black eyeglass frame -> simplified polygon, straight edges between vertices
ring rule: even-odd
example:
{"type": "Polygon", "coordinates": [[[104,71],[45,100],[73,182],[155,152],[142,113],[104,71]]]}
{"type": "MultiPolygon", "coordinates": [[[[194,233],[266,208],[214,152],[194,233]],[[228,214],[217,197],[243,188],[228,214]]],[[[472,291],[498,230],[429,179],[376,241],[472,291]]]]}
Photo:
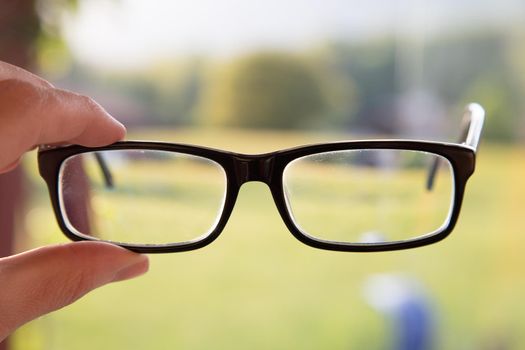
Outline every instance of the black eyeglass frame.
{"type": "MultiPolygon", "coordinates": [[[[222,212],[215,228],[202,238],[180,243],[154,245],[126,244],[112,241],[110,242],[139,253],[166,253],[187,251],[202,248],[215,240],[223,230],[232,212],[241,186],[246,182],[259,181],[268,185],[280,215],[290,232],[300,241],[312,247],[335,251],[358,252],[372,252],[398,250],[418,247],[438,242],[450,234],[458,220],[467,180],[474,173],[476,153],[484,119],[484,111],[478,104],[469,104],[466,110],[461,143],[453,143],[413,140],[373,140],[345,141],[302,146],[268,153],[251,155],[192,145],[160,142],[138,141],[122,141],[107,146],[92,148],[75,145],[63,147],[41,147],[38,153],[39,172],[47,184],[54,212],[60,228],[67,237],[74,241],[91,240],[96,241],[100,239],[72,231],[67,225],[60,206],[59,195],[59,174],[62,163],[71,156],[89,152],[120,150],[154,150],[180,153],[207,158],[217,163],[224,169],[226,176],[226,193],[222,212]],[[320,153],[347,150],[364,150],[362,149],[400,150],[419,151],[431,153],[444,157],[449,161],[453,170],[454,186],[453,202],[447,222],[439,229],[420,237],[402,241],[371,243],[350,243],[325,240],[313,237],[305,232],[296,224],[286,202],[283,181],[283,173],[286,167],[291,161],[306,156],[320,153]]],[[[104,176],[108,176],[108,168],[101,157],[96,157],[104,172],[104,176]]],[[[430,168],[428,183],[432,184],[437,166],[430,168]]]]}

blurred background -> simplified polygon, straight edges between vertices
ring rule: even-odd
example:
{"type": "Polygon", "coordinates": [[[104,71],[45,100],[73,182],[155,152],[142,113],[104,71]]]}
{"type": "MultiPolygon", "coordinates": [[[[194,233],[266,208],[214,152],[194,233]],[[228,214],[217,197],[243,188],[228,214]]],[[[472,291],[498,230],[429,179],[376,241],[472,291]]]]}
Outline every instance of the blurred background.
{"type": "MultiPolygon", "coordinates": [[[[224,1],[65,0],[17,0],[0,4],[0,60],[16,64],[44,76],[57,86],[90,95],[128,127],[128,139],[148,139],[197,144],[254,154],[313,142],[379,137],[456,141],[464,104],[478,101],[486,110],[487,116],[476,172],[469,182],[459,222],[451,237],[438,244],[410,251],[367,254],[323,252],[300,244],[287,230],[274,207],[269,191],[261,184],[247,184],[243,188],[228,226],[216,242],[199,251],[152,257],[151,271],[146,277],[98,290],[74,305],[24,326],[9,341],[9,349],[246,349],[525,349],[525,270],[523,213],[525,194],[525,5],[519,0],[435,1],[431,0],[359,1],[354,0],[224,1]]],[[[0,179],[0,188],[14,190],[1,198],[3,254],[65,240],[56,225],[44,185],[37,175],[35,154],[28,155],[24,167],[0,179]],[[14,203],[25,208],[23,216],[9,211],[14,203]]]]}

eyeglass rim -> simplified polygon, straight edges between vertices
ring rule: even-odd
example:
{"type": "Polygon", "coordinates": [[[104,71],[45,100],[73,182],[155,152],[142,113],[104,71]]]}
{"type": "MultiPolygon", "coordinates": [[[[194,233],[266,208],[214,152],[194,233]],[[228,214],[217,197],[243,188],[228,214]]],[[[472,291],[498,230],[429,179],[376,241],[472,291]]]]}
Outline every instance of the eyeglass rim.
{"type": "Polygon", "coordinates": [[[142,253],[166,253],[187,251],[201,248],[213,242],[224,229],[234,206],[241,185],[249,181],[262,181],[269,186],[275,203],[282,219],[291,233],[300,241],[312,247],[333,251],[366,252],[397,250],[417,247],[437,242],[448,236],[457,222],[467,179],[472,175],[475,165],[475,149],[468,145],[443,142],[412,140],[384,139],[380,140],[360,140],[344,141],[307,145],[261,154],[245,154],[188,144],[148,141],[120,141],[111,145],[93,148],[75,145],[40,150],[38,156],[40,174],[47,183],[56,218],[63,233],[72,240],[100,240],[93,237],[78,234],[69,229],[62,214],[58,194],[58,180],[61,164],[71,156],[84,153],[117,150],[155,150],[182,153],[209,159],[223,167],[227,178],[226,198],[221,215],[215,228],[206,236],[199,240],[186,242],[155,245],[129,244],[111,242],[131,250],[142,253]],[[408,240],[382,243],[352,243],[329,241],[313,237],[304,232],[295,224],[284,197],[282,177],[285,168],[292,160],[313,154],[344,150],[359,150],[362,149],[384,149],[420,151],[436,154],[445,158],[451,163],[455,184],[455,190],[448,222],[439,229],[426,235],[408,240]],[[255,176],[249,173],[250,162],[258,162],[266,165],[262,174],[255,176]]]}

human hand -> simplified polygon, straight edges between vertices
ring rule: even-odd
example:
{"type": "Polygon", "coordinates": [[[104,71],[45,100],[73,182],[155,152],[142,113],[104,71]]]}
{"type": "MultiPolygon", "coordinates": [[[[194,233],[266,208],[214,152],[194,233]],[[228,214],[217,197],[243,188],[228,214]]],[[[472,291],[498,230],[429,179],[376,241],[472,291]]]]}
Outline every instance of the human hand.
{"type": "MultiPolygon", "coordinates": [[[[91,290],[108,283],[128,279],[145,273],[148,268],[148,260],[146,256],[137,254],[117,246],[100,242],[78,242],[40,248],[31,251],[0,259],[0,342],[19,326],[41,315],[56,310],[73,302],[91,290]]],[[[122,139],[125,135],[125,127],[114,119],[99,105],[88,97],[55,88],[48,82],[20,68],[0,62],[0,174],[14,169],[24,153],[41,144],[78,144],[86,146],[103,146],[122,139]]]]}

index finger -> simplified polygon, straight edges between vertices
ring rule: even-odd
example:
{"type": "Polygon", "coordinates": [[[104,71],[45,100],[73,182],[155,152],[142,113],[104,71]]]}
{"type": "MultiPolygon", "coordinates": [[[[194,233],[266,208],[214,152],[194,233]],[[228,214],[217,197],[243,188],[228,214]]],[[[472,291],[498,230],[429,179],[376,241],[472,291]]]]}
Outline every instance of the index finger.
{"type": "Polygon", "coordinates": [[[86,146],[101,146],[115,142],[123,138],[125,134],[125,127],[112,117],[99,105],[88,97],[71,92],[42,85],[36,85],[26,80],[14,79],[0,80],[0,150],[0,172],[4,172],[16,165],[18,159],[27,151],[40,144],[54,144],[67,143],[80,144],[86,146]]]}
{"type": "Polygon", "coordinates": [[[67,143],[78,144],[90,147],[101,146],[109,144],[124,138],[126,130],[124,126],[110,115],[97,103],[89,97],[63,90],[57,89],[52,89],[47,97],[45,102],[42,107],[42,113],[40,117],[40,132],[35,144],[46,144],[67,143]]]}

